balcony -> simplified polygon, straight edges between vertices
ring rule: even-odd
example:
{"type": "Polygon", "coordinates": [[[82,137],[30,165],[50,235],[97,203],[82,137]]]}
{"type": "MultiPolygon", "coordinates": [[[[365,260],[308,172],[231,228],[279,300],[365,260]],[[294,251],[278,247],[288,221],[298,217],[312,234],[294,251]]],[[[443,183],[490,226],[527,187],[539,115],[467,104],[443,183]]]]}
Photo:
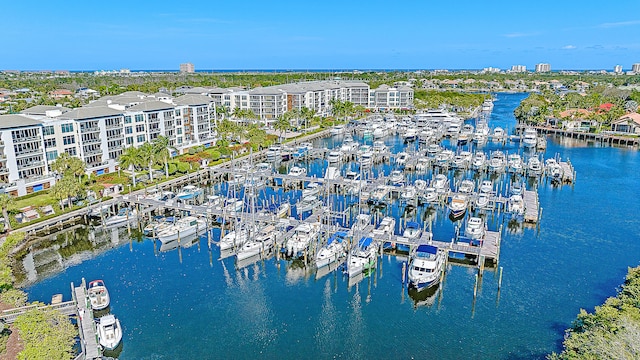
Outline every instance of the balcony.
{"type": "Polygon", "coordinates": [[[41,138],[38,136],[32,136],[28,137],[19,137],[13,138],[13,142],[15,143],[32,142],[37,141],[39,142],[41,138]]]}
{"type": "Polygon", "coordinates": [[[9,168],[4,167],[0,167],[0,175],[8,175],[10,171],[9,172],[9,168]]]}
{"type": "Polygon", "coordinates": [[[42,161],[33,161],[35,162],[31,162],[24,164],[18,164],[18,170],[22,170],[30,168],[39,167],[44,165],[44,162],[42,161]]]}
{"type": "Polygon", "coordinates": [[[28,156],[35,154],[41,154],[43,153],[42,149],[38,148],[36,149],[27,150],[20,152],[18,152],[15,154],[16,158],[28,156]]]}
{"type": "Polygon", "coordinates": [[[113,129],[122,129],[123,127],[123,125],[119,123],[114,124],[106,125],[106,129],[108,130],[113,129]]]}
{"type": "Polygon", "coordinates": [[[89,156],[93,155],[102,154],[103,152],[101,148],[97,148],[95,149],[85,149],[84,152],[85,156],[89,156]]]}
{"type": "Polygon", "coordinates": [[[83,133],[99,132],[100,130],[99,126],[87,126],[85,127],[80,127],[80,132],[83,133]]]}
{"type": "Polygon", "coordinates": [[[99,138],[88,138],[90,139],[82,140],[83,145],[84,144],[91,144],[100,143],[102,140],[99,138]]]}

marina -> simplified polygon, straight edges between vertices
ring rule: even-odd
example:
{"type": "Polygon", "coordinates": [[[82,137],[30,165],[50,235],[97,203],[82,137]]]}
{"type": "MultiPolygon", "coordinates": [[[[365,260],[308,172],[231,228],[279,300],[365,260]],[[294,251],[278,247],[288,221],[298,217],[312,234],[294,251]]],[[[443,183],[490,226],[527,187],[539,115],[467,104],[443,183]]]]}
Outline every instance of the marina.
{"type": "MultiPolygon", "coordinates": [[[[337,162],[326,159],[332,149],[342,149],[346,136],[361,144],[365,137],[349,126],[340,134],[316,139],[311,150],[296,159],[274,161],[267,171],[254,166],[267,160],[258,152],[233,164],[201,171],[190,180],[157,189],[178,193],[185,184],[203,188],[203,194],[193,199],[165,201],[148,197],[142,192],[126,195],[113,204],[114,208],[130,208],[138,214],[137,219],[119,226],[118,235],[127,239],[160,216],[178,219],[194,216],[203,219],[206,229],[200,236],[182,238],[179,244],[160,244],[159,240],[124,241],[102,256],[86,261],[27,289],[40,297],[63,280],[76,277],[83,271],[119,289],[112,303],[122,321],[124,349],[120,358],[135,358],[159,352],[151,347],[158,335],[178,344],[192,344],[186,334],[191,325],[208,331],[200,337],[208,344],[221,344],[217,337],[228,331],[238,331],[242,338],[228,341],[219,356],[230,356],[248,343],[258,348],[267,357],[300,355],[310,347],[331,355],[344,354],[347,348],[364,357],[383,350],[395,356],[430,355],[448,358],[463,356],[499,357],[503,356],[475,341],[460,349],[448,335],[477,333],[485,323],[519,312],[512,296],[533,297],[525,303],[540,312],[534,301],[541,301],[525,282],[516,279],[534,268],[533,261],[555,245],[546,239],[563,231],[557,220],[571,195],[582,191],[583,181],[576,183],[574,163],[582,175],[586,157],[549,142],[545,154],[522,149],[517,141],[490,142],[477,147],[469,139],[465,145],[446,137],[437,141],[441,150],[429,157],[429,142],[406,142],[398,130],[382,138],[387,149],[374,153],[370,165],[361,166],[356,149],[337,162]],[[353,350],[350,344],[395,336],[374,324],[378,321],[393,322],[407,326],[427,320],[439,329],[441,346],[428,335],[428,348],[410,339],[411,346],[393,349],[382,344],[353,350]],[[412,251],[422,245],[432,246],[447,255],[439,283],[417,293],[408,289],[407,271],[412,251]],[[517,152],[525,165],[531,157],[542,161],[541,173],[507,169],[491,171],[486,162],[474,169],[465,151],[473,157],[482,151],[489,160],[492,152],[503,151],[505,160],[517,152]],[[258,234],[267,226],[274,235],[255,246],[254,255],[239,257],[241,247],[224,254],[217,246],[223,236],[244,227],[249,234],[258,234]],[[341,263],[348,260],[348,252],[356,246],[376,246],[375,261],[366,263],[364,274],[349,275],[341,263]],[[139,283],[146,283],[144,292],[165,298],[172,289],[195,292],[189,298],[168,295],[169,303],[140,299],[139,283]],[[545,166],[545,158],[560,160],[559,153],[572,161],[556,161],[569,178],[557,182],[545,166]],[[318,256],[334,234],[342,234],[330,242],[343,244],[328,264],[320,263],[318,256]],[[288,242],[303,223],[310,227],[308,241],[288,251],[288,242]],[[229,186],[226,180],[237,175],[265,182],[263,187],[229,186]],[[321,206],[300,213],[297,207],[304,193],[321,201],[321,206]],[[462,194],[466,195],[464,215],[451,217],[451,202],[462,194]],[[520,191],[524,205],[523,215],[509,210],[509,199],[520,191]],[[479,238],[467,230],[470,219],[479,217],[482,230],[479,238]],[[409,223],[417,223],[421,235],[411,240],[403,234],[409,223]],[[238,325],[214,326],[230,313],[237,314],[238,325]],[[234,209],[220,205],[223,198],[241,200],[242,206],[234,209]],[[455,154],[445,163],[434,160],[444,149],[455,154]],[[107,274],[117,268],[130,269],[122,286],[123,275],[107,274]],[[306,169],[305,176],[288,175],[294,166],[306,169]],[[313,310],[309,313],[293,299],[303,299],[313,310]],[[299,318],[310,318],[314,325],[305,328],[299,318]],[[276,211],[284,203],[288,203],[290,214],[276,211]],[[296,339],[312,338],[316,340],[295,346],[296,339]],[[480,189],[484,181],[491,182],[485,193],[480,189]],[[343,321],[351,329],[338,330],[343,321]],[[156,331],[148,327],[154,317],[156,331]],[[155,271],[138,271],[142,265],[155,271]],[[178,285],[187,281],[191,290],[178,285]],[[444,325],[453,317],[457,324],[444,325]],[[288,332],[277,330],[284,323],[288,332]],[[481,196],[487,203],[476,204],[481,196]],[[213,300],[202,300],[205,293],[213,300]],[[464,159],[455,164],[456,155],[464,159]],[[245,325],[258,331],[246,331],[245,325]]],[[[534,342],[534,348],[515,350],[519,340],[508,334],[522,324],[515,318],[497,330],[502,344],[527,357],[544,350],[543,340],[534,342]]],[[[546,283],[555,291],[566,292],[546,267],[531,275],[533,283],[546,283]]],[[[206,356],[199,348],[179,346],[161,351],[167,356],[206,356]]],[[[549,318],[573,318],[571,311],[554,309],[549,318]]],[[[94,217],[91,223],[97,230],[104,227],[102,219],[94,217]]],[[[535,329],[546,339],[557,336],[535,329]]],[[[498,118],[495,126],[510,127],[498,118]]],[[[501,102],[497,102],[492,114],[500,111],[501,102]]]]}

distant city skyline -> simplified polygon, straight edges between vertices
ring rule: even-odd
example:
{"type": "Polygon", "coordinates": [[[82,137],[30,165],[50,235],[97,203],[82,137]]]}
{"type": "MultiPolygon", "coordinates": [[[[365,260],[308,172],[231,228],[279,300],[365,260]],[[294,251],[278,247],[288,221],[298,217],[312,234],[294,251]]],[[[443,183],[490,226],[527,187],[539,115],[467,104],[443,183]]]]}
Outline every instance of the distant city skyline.
{"type": "Polygon", "coordinates": [[[620,1],[613,6],[595,2],[564,2],[541,0],[534,3],[458,1],[454,6],[448,2],[414,2],[395,5],[376,0],[360,3],[330,0],[309,6],[290,1],[272,3],[247,0],[241,3],[195,1],[184,4],[159,0],[152,5],[114,0],[107,5],[74,1],[61,4],[46,2],[8,2],[3,7],[3,46],[0,69],[33,70],[109,70],[125,68],[135,70],[178,70],[181,63],[191,63],[202,70],[283,69],[299,70],[328,69],[481,69],[491,67],[506,70],[520,64],[533,71],[537,63],[550,63],[553,70],[612,70],[619,64],[626,71],[640,61],[640,2],[631,0],[620,1]]]}

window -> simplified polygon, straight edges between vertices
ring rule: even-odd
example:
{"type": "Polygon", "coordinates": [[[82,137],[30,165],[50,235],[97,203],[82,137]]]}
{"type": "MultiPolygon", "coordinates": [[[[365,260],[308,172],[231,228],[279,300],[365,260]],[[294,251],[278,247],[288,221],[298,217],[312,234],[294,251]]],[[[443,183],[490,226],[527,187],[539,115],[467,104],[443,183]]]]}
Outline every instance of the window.
{"type": "Polygon", "coordinates": [[[73,124],[63,124],[61,125],[62,133],[74,132],[73,131],[73,124]]]}
{"type": "Polygon", "coordinates": [[[52,126],[45,126],[43,129],[43,135],[47,136],[48,135],[53,135],[54,133],[54,127],[52,126]]]}
{"type": "Polygon", "coordinates": [[[181,115],[181,111],[182,110],[179,109],[175,110],[175,114],[176,116],[180,116],[181,115]]]}
{"type": "Polygon", "coordinates": [[[126,127],[125,128],[125,134],[132,134],[132,126],[128,126],[126,127]]]}
{"type": "Polygon", "coordinates": [[[125,122],[126,124],[130,124],[132,121],[131,116],[125,116],[125,122]]]}
{"type": "Polygon", "coordinates": [[[145,142],[145,135],[138,135],[137,138],[137,142],[142,143],[140,142],[145,142]]]}
{"type": "Polygon", "coordinates": [[[72,156],[76,156],[77,155],[77,151],[75,147],[70,147],[72,148],[65,148],[64,151],[68,154],[72,156]]]}
{"type": "Polygon", "coordinates": [[[144,132],[145,130],[145,125],[143,124],[139,124],[141,125],[136,125],[136,132],[144,132]]]}
{"type": "Polygon", "coordinates": [[[181,135],[182,133],[182,128],[177,128],[177,134],[181,135]]]}
{"type": "Polygon", "coordinates": [[[47,159],[48,161],[52,161],[56,159],[58,156],[57,150],[53,150],[46,153],[47,159]]]}
{"type": "Polygon", "coordinates": [[[136,114],[135,117],[135,122],[140,122],[144,121],[143,115],[141,114],[136,114]]]}
{"type": "Polygon", "coordinates": [[[44,142],[45,144],[45,148],[49,148],[57,146],[56,145],[56,140],[55,138],[53,139],[45,139],[44,142]]]}
{"type": "Polygon", "coordinates": [[[71,136],[65,136],[63,137],[63,141],[64,145],[76,144],[75,143],[75,138],[72,134],[71,136]]]}
{"type": "Polygon", "coordinates": [[[133,145],[133,137],[126,137],[126,144],[129,145],[133,145]]]}

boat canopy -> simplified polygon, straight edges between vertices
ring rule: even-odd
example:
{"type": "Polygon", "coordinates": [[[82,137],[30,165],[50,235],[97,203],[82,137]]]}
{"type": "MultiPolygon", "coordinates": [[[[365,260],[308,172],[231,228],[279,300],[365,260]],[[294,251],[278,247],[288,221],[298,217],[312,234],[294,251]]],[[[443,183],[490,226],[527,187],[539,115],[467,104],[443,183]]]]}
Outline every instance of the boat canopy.
{"type": "Polygon", "coordinates": [[[348,236],[347,232],[341,231],[339,231],[335,233],[328,239],[327,245],[329,245],[335,241],[341,242],[348,236]]]}
{"type": "Polygon", "coordinates": [[[364,238],[362,238],[359,242],[359,247],[364,248],[366,248],[371,245],[372,241],[373,241],[372,238],[368,237],[364,238]]]}
{"type": "Polygon", "coordinates": [[[106,326],[115,324],[115,316],[111,314],[104,316],[99,319],[101,325],[106,326]]]}
{"type": "Polygon", "coordinates": [[[420,224],[417,222],[411,221],[406,223],[406,228],[419,229],[421,228],[420,224]]]}
{"type": "Polygon", "coordinates": [[[416,251],[418,255],[419,257],[420,255],[420,253],[429,254],[437,254],[438,250],[438,247],[432,245],[422,244],[423,245],[419,245],[416,251]]]}

